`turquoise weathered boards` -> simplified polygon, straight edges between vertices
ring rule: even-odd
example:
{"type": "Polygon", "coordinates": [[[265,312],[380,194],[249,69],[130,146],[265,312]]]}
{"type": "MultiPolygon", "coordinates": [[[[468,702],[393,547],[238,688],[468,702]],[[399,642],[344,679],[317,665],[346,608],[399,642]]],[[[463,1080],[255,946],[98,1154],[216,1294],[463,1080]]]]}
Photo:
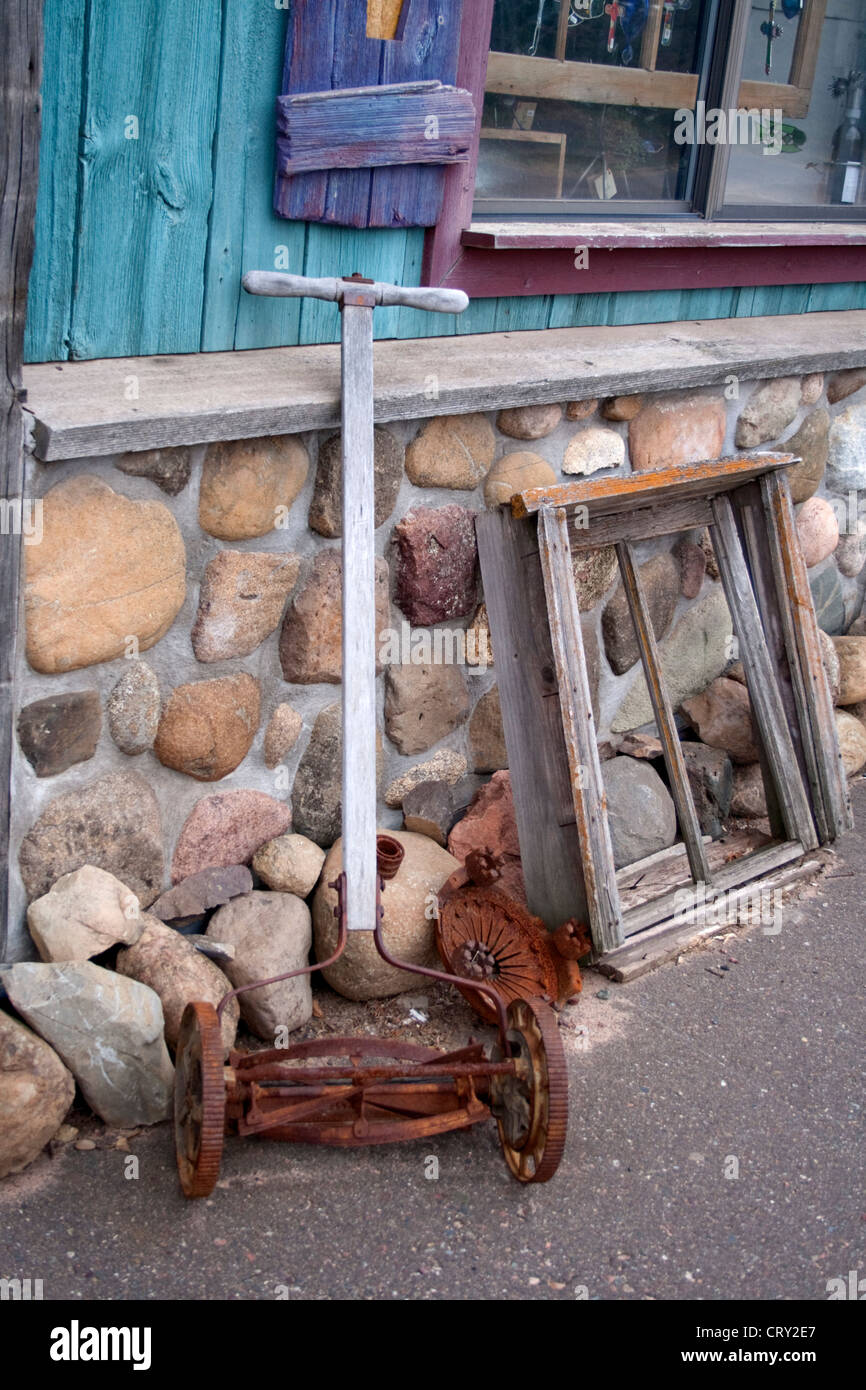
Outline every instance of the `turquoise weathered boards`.
{"type": "Polygon", "coordinates": [[[466,158],[474,131],[474,110],[470,95],[454,89],[463,0],[405,0],[397,38],[367,38],[367,0],[295,0],[287,32],[281,97],[278,101],[277,166],[274,199],[275,212],[289,219],[364,228],[403,228],[435,225],[441,208],[445,165],[466,158]],[[304,144],[306,163],[299,163],[294,154],[308,134],[311,111],[303,96],[310,93],[334,93],[330,101],[316,103],[321,153],[317,159],[304,144]],[[428,90],[426,104],[417,83],[442,84],[428,90]],[[419,140],[426,148],[423,160],[417,157],[419,140]],[[376,151],[362,164],[364,148],[376,151]]]}

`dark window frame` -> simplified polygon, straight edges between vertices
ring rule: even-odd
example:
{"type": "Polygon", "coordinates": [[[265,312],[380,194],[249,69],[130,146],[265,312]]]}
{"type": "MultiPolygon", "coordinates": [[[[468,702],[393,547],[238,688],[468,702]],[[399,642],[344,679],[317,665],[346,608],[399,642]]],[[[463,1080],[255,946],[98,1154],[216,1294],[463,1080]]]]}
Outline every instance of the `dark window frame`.
{"type": "MultiPolygon", "coordinates": [[[[647,217],[645,204],[640,217],[564,218],[562,211],[528,217],[472,217],[483,101],[495,0],[470,0],[464,6],[457,83],[473,92],[478,115],[472,160],[448,171],[440,221],[426,232],[422,283],[465,288],[473,297],[487,297],[822,283],[866,280],[866,222],[846,214],[816,217],[807,210],[787,210],[778,220],[744,219],[745,210],[723,205],[728,151],[723,145],[697,167],[696,190],[704,215],[647,217]],[[585,247],[594,252],[584,269],[576,269],[576,250],[585,247]],[[787,248],[787,254],[766,255],[773,247],[787,248]]],[[[736,104],[749,9],[748,0],[725,0],[720,24],[729,28],[723,63],[717,62],[709,80],[714,102],[726,109],[736,104]]]]}

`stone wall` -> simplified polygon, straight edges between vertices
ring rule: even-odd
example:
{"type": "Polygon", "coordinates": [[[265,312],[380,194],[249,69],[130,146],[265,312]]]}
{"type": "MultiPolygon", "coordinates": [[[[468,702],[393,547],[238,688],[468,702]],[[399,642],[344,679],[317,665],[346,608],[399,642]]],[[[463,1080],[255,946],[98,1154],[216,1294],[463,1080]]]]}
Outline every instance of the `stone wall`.
{"type": "MultiPolygon", "coordinates": [[[[18,738],[13,786],[11,958],[33,956],[23,910],[61,875],[87,862],[108,869],[149,905],[167,886],[208,865],[249,862],[257,847],[292,826],[326,850],[339,833],[340,564],[338,435],[329,434],[253,440],[29,467],[28,496],[44,499],[27,542],[26,641],[20,641],[18,738]]],[[[792,477],[801,535],[822,627],[829,635],[866,633],[856,500],[866,475],[866,369],[818,377],[735,383],[673,395],[573,402],[386,425],[376,435],[377,600],[380,634],[381,826],[400,827],[405,790],[419,781],[451,784],[454,816],[506,760],[477,566],[472,516],[522,488],[604,470],[605,476],[782,445],[804,457],[792,477]]],[[[736,680],[711,685],[736,660],[730,621],[705,537],[694,534],[637,548],[673,695],[704,742],[753,772],[753,749],[742,741],[745,693],[736,680]]],[[[575,572],[605,758],[651,716],[612,550],[582,555],[575,572]]],[[[842,644],[840,703],[855,707],[845,730],[851,770],[866,760],[860,642],[842,644]]],[[[622,751],[646,752],[632,739],[622,751]]]]}

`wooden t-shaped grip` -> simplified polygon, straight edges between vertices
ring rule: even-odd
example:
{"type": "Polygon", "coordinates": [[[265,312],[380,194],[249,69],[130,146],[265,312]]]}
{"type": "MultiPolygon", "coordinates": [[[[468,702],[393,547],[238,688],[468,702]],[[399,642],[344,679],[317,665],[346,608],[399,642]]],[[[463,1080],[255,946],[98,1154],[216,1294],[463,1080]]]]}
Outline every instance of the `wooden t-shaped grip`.
{"type": "MultiPolygon", "coordinates": [[[[338,278],[316,278],[275,271],[250,271],[243,278],[243,288],[251,294],[280,297],[311,297],[341,303],[345,293],[351,289],[357,289],[357,284],[338,278]]],[[[374,282],[363,286],[377,306],[398,306],[440,313],[461,313],[468,307],[469,299],[465,292],[435,287],[405,287],[384,283],[374,282]]]]}

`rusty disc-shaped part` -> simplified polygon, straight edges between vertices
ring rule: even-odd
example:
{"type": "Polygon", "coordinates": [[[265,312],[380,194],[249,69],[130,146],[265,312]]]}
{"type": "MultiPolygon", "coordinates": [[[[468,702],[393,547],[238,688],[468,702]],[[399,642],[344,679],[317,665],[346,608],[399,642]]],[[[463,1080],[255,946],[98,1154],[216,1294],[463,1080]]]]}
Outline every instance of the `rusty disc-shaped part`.
{"type": "MultiPolygon", "coordinates": [[[[449,971],[464,978],[493,986],[506,1004],[518,998],[558,998],[558,980],[555,962],[547,941],[547,931],[542,922],[496,888],[466,886],[441,903],[436,929],[437,946],[444,964],[449,971]]],[[[492,1006],[474,989],[460,991],[480,1016],[489,1022],[497,1021],[492,1006]]]]}
{"type": "Polygon", "coordinates": [[[192,1002],[186,1006],[182,1020],[176,1055],[174,1125],[177,1162],[182,1189],[188,1198],[205,1197],[212,1192],[219,1174],[225,1123],[225,1089],[223,1069],[223,1046],[220,1026],[216,1011],[210,1003],[192,1002]]]}
{"type": "Polygon", "coordinates": [[[515,1075],[491,1077],[491,1107],[497,1122],[504,1155],[510,1171],[521,1182],[547,1182],[555,1173],[563,1155],[567,1132],[568,1108],[567,1071],[564,1051],[553,1012],[542,1001],[521,999],[510,1004],[507,1013],[507,1036],[515,1063],[515,1075]]]}

